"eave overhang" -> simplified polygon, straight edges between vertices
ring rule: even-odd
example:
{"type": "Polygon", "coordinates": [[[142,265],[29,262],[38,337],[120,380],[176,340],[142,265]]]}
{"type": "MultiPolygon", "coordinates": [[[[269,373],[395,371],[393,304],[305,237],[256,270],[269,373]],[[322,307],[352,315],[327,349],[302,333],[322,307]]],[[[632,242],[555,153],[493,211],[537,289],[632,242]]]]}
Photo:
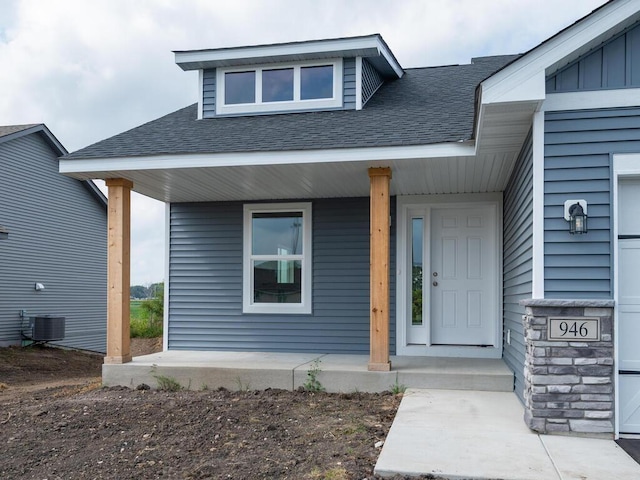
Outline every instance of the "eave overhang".
{"type": "Polygon", "coordinates": [[[457,142],[430,145],[265,152],[253,152],[230,154],[161,155],[144,157],[75,159],[60,159],[60,173],[82,180],[93,178],[124,178],[133,182],[135,192],[166,202],[234,201],[361,197],[369,195],[368,167],[390,167],[394,173],[391,188],[392,195],[462,193],[502,191],[509,177],[514,157],[513,152],[487,152],[478,157],[475,142],[457,142]]]}
{"type": "Polygon", "coordinates": [[[180,51],[174,51],[176,64],[186,71],[224,67],[245,66],[260,64],[278,63],[350,57],[360,57],[367,58],[385,78],[401,78],[404,73],[402,68],[380,35],[375,34],[366,36],[264,45],[215,49],[180,51]]]}
{"type": "Polygon", "coordinates": [[[532,115],[541,109],[546,99],[546,78],[640,20],[640,2],[633,0],[614,0],[604,5],[529,51],[482,82],[477,89],[476,112],[474,135],[480,151],[485,148],[519,149],[532,124],[532,115]]]}

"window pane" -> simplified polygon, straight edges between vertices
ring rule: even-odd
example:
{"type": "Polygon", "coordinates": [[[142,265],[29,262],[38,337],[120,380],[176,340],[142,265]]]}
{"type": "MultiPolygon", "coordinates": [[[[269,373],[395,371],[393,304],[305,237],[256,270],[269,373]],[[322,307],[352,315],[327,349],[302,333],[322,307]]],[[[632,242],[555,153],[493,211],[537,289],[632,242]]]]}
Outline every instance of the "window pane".
{"type": "Polygon", "coordinates": [[[254,213],[252,217],[252,255],[299,255],[303,254],[302,248],[303,224],[302,212],[276,212],[272,213],[254,213]]]}
{"type": "Polygon", "coordinates": [[[422,256],[423,248],[423,218],[413,218],[412,221],[412,314],[411,321],[412,325],[423,325],[423,260],[422,256]]]}
{"type": "Polygon", "coordinates": [[[298,260],[271,260],[267,261],[254,261],[254,303],[301,303],[301,284],[302,262],[298,260]]]}
{"type": "Polygon", "coordinates": [[[333,98],[333,66],[301,67],[301,100],[310,99],[333,98]]]}
{"type": "Polygon", "coordinates": [[[293,100],[293,78],[294,72],[292,67],[287,69],[263,70],[262,75],[262,102],[288,101],[293,100]]]}
{"type": "Polygon", "coordinates": [[[255,71],[250,71],[246,72],[241,72],[225,73],[225,104],[232,104],[255,103],[255,71]]]}

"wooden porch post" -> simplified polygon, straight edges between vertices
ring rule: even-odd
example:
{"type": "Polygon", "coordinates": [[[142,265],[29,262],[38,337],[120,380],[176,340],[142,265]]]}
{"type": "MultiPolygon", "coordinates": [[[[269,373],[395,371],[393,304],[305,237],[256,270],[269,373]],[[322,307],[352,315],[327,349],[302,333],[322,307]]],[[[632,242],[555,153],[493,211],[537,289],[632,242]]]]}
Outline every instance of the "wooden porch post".
{"type": "Polygon", "coordinates": [[[107,354],[104,360],[105,364],[119,364],[131,361],[130,346],[130,193],[134,183],[122,178],[106,179],[106,184],[108,188],[108,267],[107,278],[108,286],[107,309],[107,354]]]}
{"type": "Polygon", "coordinates": [[[391,168],[370,168],[368,172],[370,179],[370,337],[370,358],[367,370],[374,371],[389,371],[391,367],[389,356],[389,315],[390,293],[389,283],[390,235],[390,208],[389,187],[391,176],[391,168]]]}

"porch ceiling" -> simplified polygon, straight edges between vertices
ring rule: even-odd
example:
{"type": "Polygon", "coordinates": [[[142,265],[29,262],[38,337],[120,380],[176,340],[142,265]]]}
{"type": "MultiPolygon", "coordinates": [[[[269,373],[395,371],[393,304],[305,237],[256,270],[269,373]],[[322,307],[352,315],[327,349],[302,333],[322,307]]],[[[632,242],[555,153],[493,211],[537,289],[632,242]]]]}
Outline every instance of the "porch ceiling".
{"type": "Polygon", "coordinates": [[[502,191],[506,186],[515,158],[513,151],[485,152],[478,156],[459,156],[389,160],[301,163],[272,165],[206,166],[179,168],[98,171],[84,173],[82,177],[103,178],[125,178],[132,181],[136,192],[164,202],[186,202],[289,199],[368,196],[370,185],[367,171],[369,167],[392,167],[391,195],[465,193],[502,191]]]}

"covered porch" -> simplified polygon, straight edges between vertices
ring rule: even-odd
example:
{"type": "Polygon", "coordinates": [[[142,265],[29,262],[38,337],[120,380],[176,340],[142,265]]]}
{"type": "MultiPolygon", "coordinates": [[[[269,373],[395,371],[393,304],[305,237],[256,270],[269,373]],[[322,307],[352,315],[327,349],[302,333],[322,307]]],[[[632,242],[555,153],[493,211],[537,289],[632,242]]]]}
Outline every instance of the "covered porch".
{"type": "MultiPolygon", "coordinates": [[[[513,389],[513,375],[501,360],[502,340],[500,242],[502,220],[499,203],[513,171],[515,160],[529,125],[522,110],[514,117],[501,112],[488,112],[483,121],[492,121],[502,135],[489,148],[472,141],[427,145],[274,152],[226,153],[61,160],[61,172],[79,178],[105,178],[109,189],[108,340],[104,371],[104,383],[135,386],[140,383],[155,384],[154,374],[180,378],[184,385],[214,387],[207,379],[215,372],[232,379],[220,387],[237,388],[238,362],[245,362],[241,373],[252,372],[251,388],[271,387],[296,388],[304,382],[310,362],[322,357],[320,380],[331,373],[337,379],[327,380],[327,389],[373,391],[386,390],[396,383],[409,387],[454,388],[451,381],[463,387],[477,389],[489,382],[477,368],[497,368],[504,371],[509,391],[513,389]],[[152,357],[131,358],[129,344],[130,192],[134,190],[167,203],[167,242],[171,245],[174,223],[173,210],[211,206],[197,221],[209,221],[204,230],[213,232],[212,209],[224,206],[234,209],[226,226],[236,236],[227,244],[240,245],[236,250],[217,253],[217,257],[233,258],[237,268],[241,267],[243,239],[242,204],[253,202],[307,201],[312,207],[314,225],[319,221],[318,205],[328,200],[359,199],[364,201],[343,224],[322,226],[353,233],[352,250],[369,258],[359,259],[357,289],[368,305],[358,310],[357,324],[348,332],[355,347],[341,355],[326,346],[343,335],[343,321],[335,315],[339,306],[332,298],[322,300],[328,311],[300,312],[305,318],[279,314],[264,321],[242,305],[242,276],[248,276],[248,268],[223,280],[234,287],[232,309],[187,311],[189,302],[212,302],[212,289],[193,268],[189,282],[172,274],[172,252],[168,251],[165,284],[165,352],[152,357]],[[406,263],[411,243],[408,238],[398,246],[398,207],[400,197],[419,197],[445,208],[441,201],[471,204],[484,194],[497,196],[490,243],[495,251],[495,268],[492,272],[495,298],[487,340],[459,342],[455,339],[410,338],[405,334],[396,334],[396,325],[414,326],[408,314],[411,295],[410,267],[397,264],[397,251],[404,248],[406,263]],[[216,319],[218,331],[242,328],[243,340],[254,342],[246,351],[279,349],[277,339],[265,347],[258,343],[267,336],[252,324],[262,320],[261,326],[280,323],[278,334],[291,338],[292,318],[297,322],[295,339],[283,346],[282,351],[295,351],[300,338],[308,343],[290,363],[284,362],[289,353],[276,354],[275,367],[263,367],[265,357],[225,352],[225,338],[205,339],[216,319]],[[416,352],[414,358],[392,355],[402,347],[416,343],[427,346],[445,344],[449,354],[416,352]],[[272,370],[286,378],[285,383],[263,382],[257,379],[272,370]],[[492,349],[494,359],[470,359],[469,350],[488,351],[492,349]],[[317,331],[304,331],[311,325],[326,334],[321,345],[315,344],[317,331]],[[184,286],[177,304],[178,282],[192,286],[184,286]],[[406,312],[401,317],[395,310],[400,303],[406,312]],[[353,381],[356,372],[364,380],[353,381]],[[325,356],[313,352],[334,352],[325,356]],[[370,355],[360,355],[367,348],[370,355]],[[397,290],[404,283],[404,291],[397,290]]],[[[343,248],[342,239],[334,236],[322,256],[323,265],[340,262],[333,255],[343,248]]],[[[189,264],[218,274],[221,265],[195,254],[189,264]]],[[[430,228],[426,216],[418,212],[424,219],[425,233],[430,228]]],[[[211,237],[205,238],[206,250],[214,243],[211,237]]],[[[336,268],[336,275],[352,272],[336,268]]],[[[331,217],[328,209],[324,209],[324,219],[331,217]]],[[[349,298],[342,289],[341,298],[349,298]]]]}
{"type": "Polygon", "coordinates": [[[418,388],[512,392],[513,388],[513,373],[501,359],[484,359],[390,356],[394,371],[369,371],[367,367],[369,358],[363,355],[255,352],[187,351],[170,350],[149,355],[135,357],[128,363],[103,365],[103,383],[108,386],[122,385],[133,389],[144,383],[153,388],[158,388],[158,379],[168,378],[179,383],[182,388],[194,390],[224,388],[231,390],[248,390],[274,388],[292,390],[303,387],[308,380],[308,371],[315,371],[315,377],[326,391],[347,393],[360,392],[377,392],[408,388],[418,388]]]}

